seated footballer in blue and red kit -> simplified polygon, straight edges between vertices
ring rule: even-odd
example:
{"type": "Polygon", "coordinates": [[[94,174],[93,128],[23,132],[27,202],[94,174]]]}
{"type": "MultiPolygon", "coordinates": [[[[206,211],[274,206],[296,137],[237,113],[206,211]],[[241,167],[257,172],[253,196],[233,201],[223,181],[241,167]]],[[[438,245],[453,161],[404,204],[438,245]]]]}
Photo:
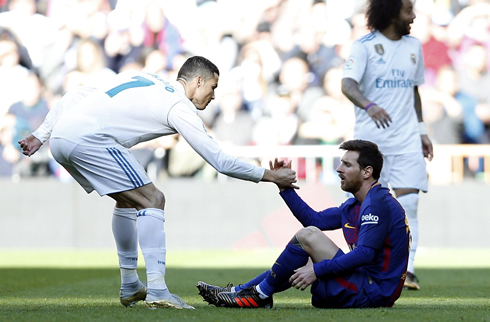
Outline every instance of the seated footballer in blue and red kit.
{"type": "MultiPolygon", "coordinates": [[[[329,208],[322,211],[315,211],[303,201],[293,189],[279,186],[280,194],[294,215],[304,227],[296,233],[270,269],[246,283],[235,286],[230,284],[225,287],[215,286],[199,281],[197,287],[201,296],[209,303],[219,307],[256,308],[262,307],[273,308],[273,294],[283,291],[291,287],[304,290],[311,285],[312,305],[321,308],[350,308],[391,307],[400,296],[406,275],[410,244],[410,230],[404,210],[395,198],[390,194],[389,189],[381,186],[378,181],[383,164],[383,156],[375,143],[363,140],[352,140],[341,143],[340,149],[346,150],[337,169],[342,190],[352,193],[354,197],[347,200],[338,207],[329,208]],[[339,229],[341,227],[350,251],[346,254],[326,236],[323,231],[339,229]]],[[[270,163],[272,169],[282,165],[270,163]]]]}

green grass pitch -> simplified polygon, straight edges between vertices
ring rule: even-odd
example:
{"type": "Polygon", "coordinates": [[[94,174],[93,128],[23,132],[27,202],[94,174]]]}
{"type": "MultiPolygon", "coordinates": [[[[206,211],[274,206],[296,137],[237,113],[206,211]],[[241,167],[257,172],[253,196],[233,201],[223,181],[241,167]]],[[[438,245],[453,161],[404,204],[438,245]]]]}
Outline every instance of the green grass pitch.
{"type": "MultiPolygon", "coordinates": [[[[490,321],[490,250],[483,249],[461,250],[426,250],[420,249],[417,259],[417,271],[422,289],[418,291],[404,291],[393,308],[321,310],[311,307],[309,289],[303,292],[293,289],[275,295],[273,310],[259,309],[254,310],[217,308],[202,301],[195,286],[199,280],[217,284],[238,283],[244,282],[266,270],[281,250],[238,252],[184,251],[168,252],[167,282],[171,291],[179,295],[197,310],[181,310],[169,309],[149,310],[141,303],[133,308],[126,308],[119,304],[118,293],[120,282],[115,251],[0,251],[0,321],[280,321],[465,321],[490,321]]],[[[145,280],[144,269],[142,265],[139,274],[145,280]]]]}

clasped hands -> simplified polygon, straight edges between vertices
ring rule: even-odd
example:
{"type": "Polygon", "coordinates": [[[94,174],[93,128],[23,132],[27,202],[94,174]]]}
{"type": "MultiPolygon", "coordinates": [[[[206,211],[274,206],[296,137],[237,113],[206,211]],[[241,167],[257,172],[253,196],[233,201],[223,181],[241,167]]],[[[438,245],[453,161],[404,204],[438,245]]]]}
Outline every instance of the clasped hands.
{"type": "Polygon", "coordinates": [[[278,160],[278,158],[275,158],[274,161],[269,161],[270,170],[274,172],[281,173],[287,177],[284,181],[276,181],[275,183],[281,191],[287,188],[299,189],[300,188],[293,183],[297,182],[296,173],[291,167],[292,162],[291,160],[287,162],[284,160],[278,160]]]}

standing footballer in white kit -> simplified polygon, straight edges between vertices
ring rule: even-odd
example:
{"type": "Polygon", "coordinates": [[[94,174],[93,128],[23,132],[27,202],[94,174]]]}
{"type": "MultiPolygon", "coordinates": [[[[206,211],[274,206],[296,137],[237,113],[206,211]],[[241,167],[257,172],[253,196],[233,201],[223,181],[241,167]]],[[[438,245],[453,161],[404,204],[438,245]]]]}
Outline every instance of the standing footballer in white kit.
{"type": "Polygon", "coordinates": [[[150,180],[142,167],[128,149],[136,144],[162,136],[178,133],[183,136],[193,149],[219,172],[235,178],[256,182],[265,181],[296,188],[296,173],[287,167],[276,170],[264,169],[242,161],[224,153],[218,145],[206,132],[203,122],[197,114],[197,110],[204,110],[214,96],[214,90],[218,87],[219,72],[216,66],[204,57],[195,56],[188,59],[179,70],[177,81],[167,82],[152,74],[140,73],[123,73],[118,75],[109,83],[97,89],[82,88],[66,94],[59,103],[52,109],[39,129],[26,138],[19,141],[25,155],[32,156],[46,140],[51,137],[50,146],[54,157],[88,193],[95,190],[102,196],[107,195],[116,201],[113,213],[112,227],[118,253],[121,278],[120,301],[125,306],[130,306],[144,299],[148,308],[169,307],[181,309],[194,309],[176,295],[170,293],[165,282],[166,250],[164,223],[165,196],[150,180]],[[148,286],[141,282],[137,273],[138,241],[145,259],[148,286]]]}
{"type": "Polygon", "coordinates": [[[433,156],[433,148],[423,119],[421,99],[417,87],[424,83],[424,66],[421,43],[418,39],[410,36],[410,25],[416,17],[411,0],[369,0],[366,14],[368,27],[372,32],[355,41],[343,70],[342,91],[355,105],[356,120],[354,137],[375,142],[385,157],[384,165],[379,182],[384,186],[390,184],[407,215],[412,233],[412,242],[405,285],[409,289],[419,289],[418,280],[414,273],[414,260],[418,239],[418,224],[417,215],[419,196],[419,191],[427,192],[428,180],[424,156],[430,161],[433,156]]]}

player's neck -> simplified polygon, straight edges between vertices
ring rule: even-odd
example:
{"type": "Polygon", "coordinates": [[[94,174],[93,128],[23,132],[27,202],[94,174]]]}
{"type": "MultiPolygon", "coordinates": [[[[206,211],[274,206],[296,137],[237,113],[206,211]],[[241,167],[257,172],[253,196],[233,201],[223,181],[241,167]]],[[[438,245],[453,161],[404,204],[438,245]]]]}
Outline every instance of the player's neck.
{"type": "Polygon", "coordinates": [[[372,179],[374,180],[365,181],[359,190],[355,193],[354,192],[354,197],[362,204],[366,197],[369,191],[373,186],[374,183],[376,183],[376,180],[372,179]]]}
{"type": "Polygon", "coordinates": [[[400,40],[402,37],[395,29],[394,25],[392,23],[389,27],[380,32],[387,38],[394,41],[400,40]]]}
{"type": "Polygon", "coordinates": [[[191,91],[187,82],[187,81],[182,78],[178,78],[177,81],[178,82],[183,86],[186,97],[191,100],[193,96],[193,92],[192,94],[191,91]]]}

